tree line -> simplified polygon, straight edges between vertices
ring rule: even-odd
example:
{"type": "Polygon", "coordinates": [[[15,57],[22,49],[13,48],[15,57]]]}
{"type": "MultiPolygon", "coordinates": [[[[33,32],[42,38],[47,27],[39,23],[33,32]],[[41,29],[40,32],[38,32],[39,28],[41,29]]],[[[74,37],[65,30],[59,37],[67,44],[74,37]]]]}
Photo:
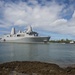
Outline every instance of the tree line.
{"type": "Polygon", "coordinates": [[[62,39],[60,40],[50,40],[51,43],[70,43],[72,40],[75,44],[75,41],[73,40],[66,39],[62,39]]]}

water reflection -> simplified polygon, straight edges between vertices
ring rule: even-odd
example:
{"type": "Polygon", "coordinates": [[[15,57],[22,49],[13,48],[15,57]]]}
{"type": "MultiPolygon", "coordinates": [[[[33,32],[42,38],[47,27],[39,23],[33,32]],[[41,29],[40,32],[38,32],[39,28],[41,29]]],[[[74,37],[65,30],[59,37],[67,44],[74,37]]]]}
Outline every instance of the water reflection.
{"type": "Polygon", "coordinates": [[[52,63],[50,62],[54,63],[61,64],[71,64],[75,63],[75,45],[73,44],[51,44],[53,43],[47,44],[23,44],[9,43],[0,43],[0,63],[10,61],[40,61],[52,63]]]}

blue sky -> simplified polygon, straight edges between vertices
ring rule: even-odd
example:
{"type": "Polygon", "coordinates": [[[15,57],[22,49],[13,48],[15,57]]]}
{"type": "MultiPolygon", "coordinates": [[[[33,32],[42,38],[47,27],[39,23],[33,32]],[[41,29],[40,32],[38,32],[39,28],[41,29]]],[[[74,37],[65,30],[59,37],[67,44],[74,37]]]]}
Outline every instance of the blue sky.
{"type": "Polygon", "coordinates": [[[32,29],[35,30],[41,35],[47,36],[51,36],[51,39],[56,39],[54,40],[59,39],[74,39],[75,41],[75,0],[0,0],[0,35],[1,35],[5,34],[10,33],[12,27],[15,27],[16,29],[16,31],[21,30],[27,29],[25,28],[30,25],[34,28],[32,29]]]}

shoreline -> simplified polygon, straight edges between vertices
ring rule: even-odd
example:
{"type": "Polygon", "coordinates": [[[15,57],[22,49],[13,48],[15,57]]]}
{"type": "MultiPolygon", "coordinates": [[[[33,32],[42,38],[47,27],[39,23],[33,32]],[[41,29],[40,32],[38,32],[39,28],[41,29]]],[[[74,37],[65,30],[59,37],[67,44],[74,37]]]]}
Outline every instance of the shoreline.
{"type": "Polygon", "coordinates": [[[69,67],[69,66],[64,68],[60,67],[56,64],[52,63],[48,63],[36,61],[14,61],[12,62],[8,62],[0,64],[0,75],[75,75],[75,65],[73,65],[69,67]]]}

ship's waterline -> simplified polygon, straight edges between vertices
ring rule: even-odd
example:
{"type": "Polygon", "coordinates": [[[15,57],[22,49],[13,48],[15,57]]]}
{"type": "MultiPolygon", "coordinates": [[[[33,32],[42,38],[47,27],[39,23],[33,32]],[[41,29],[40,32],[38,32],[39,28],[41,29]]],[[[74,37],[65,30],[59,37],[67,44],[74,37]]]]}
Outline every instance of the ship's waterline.
{"type": "Polygon", "coordinates": [[[17,43],[45,43],[49,41],[50,37],[24,37],[24,38],[17,38],[17,39],[14,38],[15,39],[11,38],[11,39],[9,38],[9,39],[7,39],[5,41],[2,42],[14,42],[14,43],[17,42],[17,43]],[[10,40],[9,40],[10,39],[10,40]]]}

